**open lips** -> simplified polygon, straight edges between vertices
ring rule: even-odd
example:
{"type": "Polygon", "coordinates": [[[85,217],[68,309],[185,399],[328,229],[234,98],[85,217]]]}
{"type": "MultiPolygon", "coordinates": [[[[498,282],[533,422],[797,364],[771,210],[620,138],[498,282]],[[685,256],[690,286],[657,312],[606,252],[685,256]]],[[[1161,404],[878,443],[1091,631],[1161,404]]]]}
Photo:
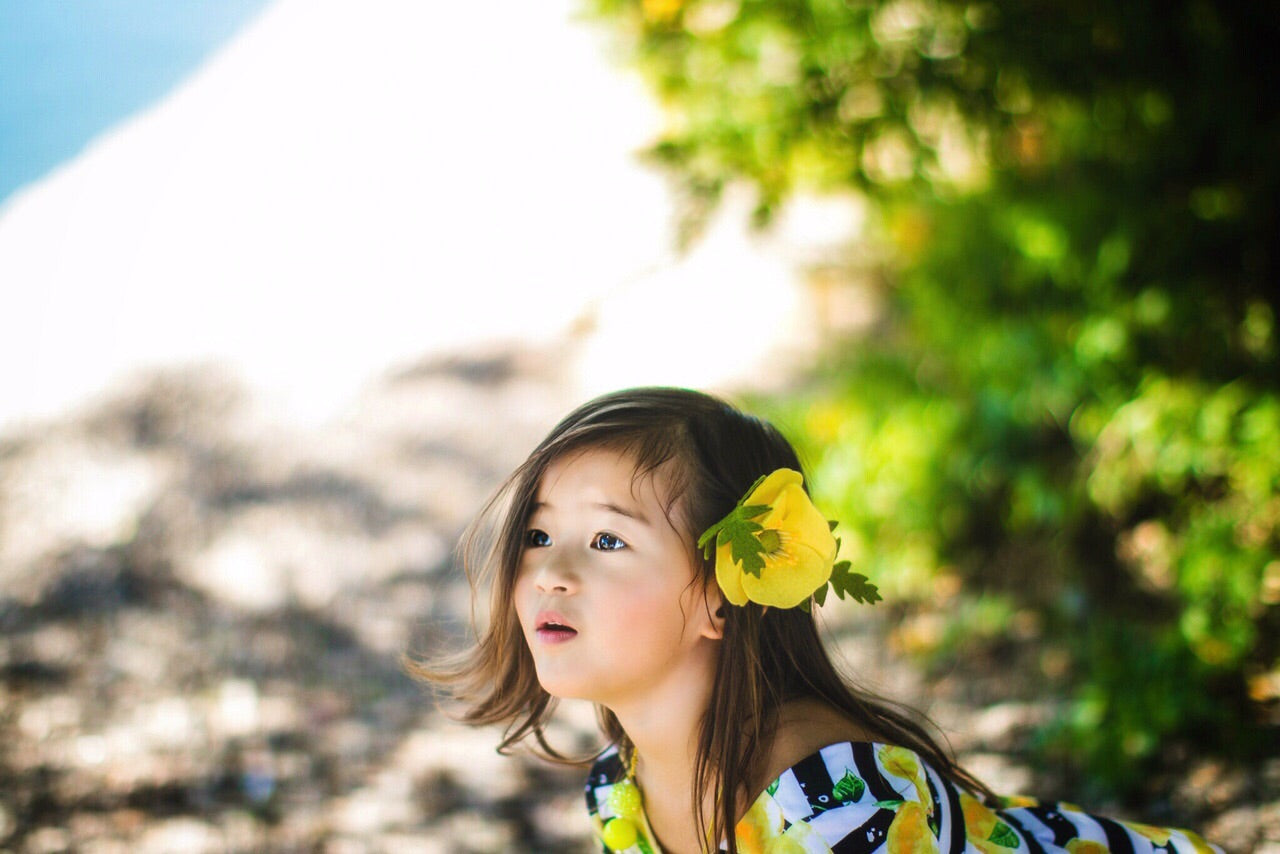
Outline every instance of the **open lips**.
{"type": "Polygon", "coordinates": [[[550,643],[558,643],[573,639],[578,633],[564,616],[553,612],[545,611],[539,613],[536,620],[536,633],[539,640],[550,643]]]}

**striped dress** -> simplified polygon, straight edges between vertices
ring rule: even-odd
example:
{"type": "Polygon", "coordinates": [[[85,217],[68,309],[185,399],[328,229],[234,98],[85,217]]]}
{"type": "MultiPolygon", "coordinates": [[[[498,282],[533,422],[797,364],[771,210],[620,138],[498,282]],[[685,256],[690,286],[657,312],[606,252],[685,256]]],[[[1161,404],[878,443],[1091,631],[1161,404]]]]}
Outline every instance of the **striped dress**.
{"type": "MultiPolygon", "coordinates": [[[[792,852],[855,854],[914,852],[973,852],[988,854],[1135,852],[1222,853],[1191,831],[1155,827],[1101,817],[1066,803],[1041,803],[1025,798],[1007,798],[992,808],[950,782],[916,753],[903,747],[867,742],[840,742],[823,748],[784,771],[760,794],[733,831],[741,854],[780,854],[792,852]]],[[[644,816],[634,805],[623,808],[612,790],[625,780],[625,769],[616,748],[610,748],[593,765],[586,786],[586,801],[602,852],[617,854],[658,854],[661,850],[644,816]],[[628,812],[632,825],[625,834],[605,833],[606,824],[619,817],[619,809],[628,812]],[[610,849],[604,840],[625,841],[625,847],[610,849]]]]}

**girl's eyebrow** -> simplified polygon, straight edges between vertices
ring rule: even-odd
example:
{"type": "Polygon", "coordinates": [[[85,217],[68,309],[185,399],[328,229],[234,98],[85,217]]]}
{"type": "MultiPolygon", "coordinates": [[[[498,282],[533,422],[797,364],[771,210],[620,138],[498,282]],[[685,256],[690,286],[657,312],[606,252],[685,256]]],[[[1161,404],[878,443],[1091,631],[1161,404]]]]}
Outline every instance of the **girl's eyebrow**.
{"type": "MultiPolygon", "coordinates": [[[[628,518],[633,519],[647,526],[651,526],[649,519],[637,508],[626,507],[609,501],[601,501],[599,502],[592,502],[591,506],[628,518]]],[[[531,505],[531,514],[546,509],[551,509],[552,505],[548,502],[540,501],[534,501],[531,505]]]]}
{"type": "Polygon", "coordinates": [[[596,502],[594,506],[599,507],[605,510],[637,521],[646,525],[650,524],[648,519],[640,512],[638,508],[633,509],[621,506],[611,502],[596,502]]]}

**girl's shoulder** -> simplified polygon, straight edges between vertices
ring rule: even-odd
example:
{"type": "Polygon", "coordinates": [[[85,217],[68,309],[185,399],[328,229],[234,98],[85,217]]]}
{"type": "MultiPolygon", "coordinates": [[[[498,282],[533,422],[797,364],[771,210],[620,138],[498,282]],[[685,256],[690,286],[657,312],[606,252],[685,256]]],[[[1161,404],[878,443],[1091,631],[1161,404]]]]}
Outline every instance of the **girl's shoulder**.
{"type": "Polygon", "coordinates": [[[808,759],[825,747],[848,743],[876,741],[875,735],[858,726],[830,705],[812,699],[801,699],[788,702],[781,707],[778,720],[773,732],[763,767],[758,770],[763,774],[757,789],[800,761],[808,759]]]}

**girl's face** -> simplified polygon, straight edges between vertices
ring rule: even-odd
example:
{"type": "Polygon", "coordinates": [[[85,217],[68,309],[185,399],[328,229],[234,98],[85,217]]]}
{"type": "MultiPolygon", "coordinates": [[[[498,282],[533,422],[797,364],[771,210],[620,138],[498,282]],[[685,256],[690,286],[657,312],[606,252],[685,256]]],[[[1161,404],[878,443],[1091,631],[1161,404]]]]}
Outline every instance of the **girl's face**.
{"type": "Polygon", "coordinates": [[[636,701],[649,702],[710,686],[718,624],[712,615],[719,605],[718,590],[707,591],[701,582],[694,583],[695,568],[688,536],[674,528],[663,509],[661,474],[636,478],[631,458],[607,449],[590,449],[565,456],[549,465],[537,492],[515,587],[516,611],[542,687],[555,697],[589,699],[614,709],[636,701]]]}

